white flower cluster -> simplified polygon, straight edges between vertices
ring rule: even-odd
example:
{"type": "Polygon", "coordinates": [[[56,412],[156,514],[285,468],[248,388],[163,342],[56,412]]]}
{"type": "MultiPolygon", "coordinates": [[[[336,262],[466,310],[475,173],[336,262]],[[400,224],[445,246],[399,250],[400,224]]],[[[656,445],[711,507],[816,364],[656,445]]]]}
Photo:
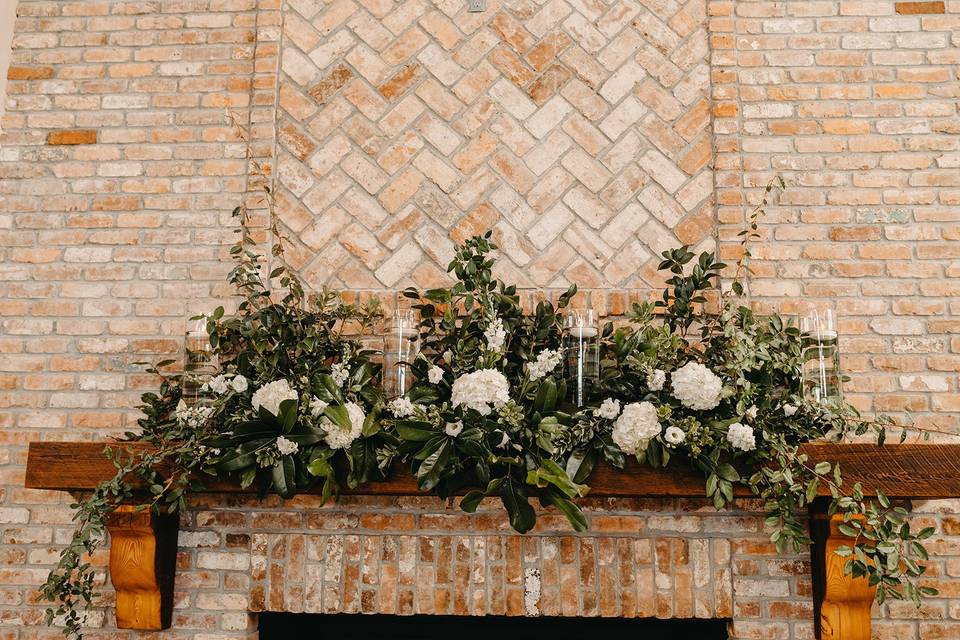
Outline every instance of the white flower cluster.
{"type": "Polygon", "coordinates": [[[613,420],[620,414],[621,406],[619,400],[608,398],[601,403],[599,408],[594,411],[595,415],[605,419],[613,420]]]}
{"type": "Polygon", "coordinates": [[[537,355],[536,361],[527,363],[527,370],[531,380],[538,380],[544,377],[554,370],[559,365],[562,355],[560,350],[555,350],[545,349],[537,355]]]}
{"type": "Polygon", "coordinates": [[[321,400],[316,396],[311,396],[309,403],[309,407],[310,413],[312,417],[316,418],[323,414],[324,411],[329,404],[321,400]]]}
{"type": "Polygon", "coordinates": [[[229,379],[223,373],[212,378],[202,386],[201,390],[206,391],[211,391],[221,396],[231,390],[241,394],[248,389],[248,380],[242,375],[238,374],[229,379]]]}
{"type": "Polygon", "coordinates": [[[198,428],[204,425],[214,413],[214,408],[211,406],[195,405],[190,407],[181,398],[176,407],[175,416],[181,423],[193,428],[198,428]]]}
{"type": "Polygon", "coordinates": [[[262,407],[275,416],[279,416],[280,405],[283,401],[291,399],[298,400],[299,396],[298,392],[290,386],[289,382],[285,379],[282,379],[266,384],[253,393],[251,401],[254,410],[257,411],[262,407]]]}
{"type": "Polygon", "coordinates": [[[647,375],[646,382],[647,386],[650,391],[658,391],[662,390],[666,381],[666,373],[660,369],[654,369],[647,375]]]}
{"type": "Polygon", "coordinates": [[[487,341],[487,348],[491,351],[496,352],[500,352],[504,349],[506,340],[506,333],[502,321],[499,317],[494,317],[485,330],[484,335],[487,341]]]}
{"type": "Polygon", "coordinates": [[[441,367],[434,365],[428,371],[428,379],[431,384],[437,384],[443,379],[444,373],[443,369],[441,367]]]}
{"type": "Polygon", "coordinates": [[[291,455],[296,453],[299,449],[299,445],[283,436],[279,436],[276,441],[276,445],[278,450],[281,455],[291,455]]]}
{"type": "Polygon", "coordinates": [[[726,436],[727,441],[731,444],[733,448],[745,451],[751,451],[756,448],[756,444],[754,432],[752,428],[741,423],[737,422],[729,425],[726,436]]]}
{"type": "Polygon", "coordinates": [[[645,449],[649,440],[660,434],[661,428],[659,421],[656,407],[648,401],[636,403],[631,403],[624,406],[623,411],[614,424],[612,439],[624,453],[634,455],[645,449]]]}
{"type": "Polygon", "coordinates": [[[347,381],[350,375],[349,366],[345,363],[334,363],[331,368],[331,376],[338,387],[342,387],[347,381]]]}
{"type": "Polygon", "coordinates": [[[791,404],[787,403],[782,406],[783,413],[787,417],[792,417],[798,411],[798,407],[791,404]]]}
{"type": "Polygon", "coordinates": [[[719,404],[721,391],[723,385],[721,379],[708,368],[702,364],[690,361],[671,375],[673,394],[685,407],[696,410],[710,410],[719,404]]]}
{"type": "Polygon", "coordinates": [[[418,407],[407,398],[403,396],[400,396],[391,401],[388,406],[388,410],[397,418],[404,418],[414,414],[418,407]]]}
{"type": "Polygon", "coordinates": [[[345,429],[325,417],[321,421],[321,426],[327,433],[325,440],[326,444],[332,449],[344,449],[349,447],[361,434],[366,417],[361,407],[351,401],[344,405],[347,411],[351,426],[350,430],[345,429]]]}
{"type": "Polygon", "coordinates": [[[460,376],[455,380],[452,387],[451,402],[453,407],[461,406],[472,409],[485,416],[490,414],[493,409],[498,409],[509,401],[509,384],[506,378],[501,372],[494,369],[483,369],[460,376]]]}

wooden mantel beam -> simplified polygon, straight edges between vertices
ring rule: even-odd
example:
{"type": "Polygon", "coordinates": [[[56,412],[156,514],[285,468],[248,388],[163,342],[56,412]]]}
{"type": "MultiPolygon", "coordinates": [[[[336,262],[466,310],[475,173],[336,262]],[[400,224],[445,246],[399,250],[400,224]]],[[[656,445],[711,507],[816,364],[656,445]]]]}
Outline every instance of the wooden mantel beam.
{"type": "MultiPolygon", "coordinates": [[[[117,625],[122,629],[164,629],[170,625],[178,521],[176,517],[135,511],[133,507],[124,506],[111,516],[108,526],[113,540],[110,558],[110,575],[117,592],[117,625]]],[[[859,444],[809,443],[801,447],[814,463],[825,461],[840,465],[846,488],[860,482],[866,495],[882,491],[891,498],[927,499],[960,497],[960,445],[926,444],[873,445],[859,444]]],[[[843,575],[844,560],[832,552],[845,541],[837,528],[839,516],[828,517],[825,506],[829,500],[820,497],[811,508],[811,532],[814,543],[811,551],[816,637],[821,640],[870,640],[870,611],[874,591],[862,580],[843,575]]],[[[33,442],[29,447],[25,487],[52,490],[89,490],[115,475],[114,464],[104,456],[104,442],[33,442]]],[[[669,470],[656,470],[633,463],[622,471],[600,464],[588,480],[593,497],[701,498],[704,494],[704,478],[694,470],[674,463],[669,470]]],[[[388,481],[370,484],[349,493],[382,496],[419,495],[415,480],[408,474],[400,472],[388,481]]],[[[244,492],[235,482],[205,480],[206,491],[230,493],[244,492]]],[[[145,444],[113,443],[114,448],[143,449],[145,444]]],[[[829,495],[828,487],[821,487],[821,495],[829,495]]],[[[751,495],[740,487],[737,495],[751,495]]]]}
{"type": "MultiPolygon", "coordinates": [[[[801,447],[813,463],[824,461],[840,464],[845,486],[850,488],[858,481],[867,494],[882,490],[888,497],[922,499],[960,497],[960,444],[892,444],[881,447],[872,444],[834,443],[809,443],[801,447]]],[[[101,481],[114,477],[115,467],[103,454],[104,442],[32,442],[29,446],[25,483],[26,488],[61,490],[91,490],[101,481]]],[[[593,497],[703,497],[705,480],[698,472],[674,462],[667,470],[657,470],[631,462],[623,471],[602,464],[597,466],[588,482],[593,497]]],[[[410,474],[401,471],[385,482],[371,483],[348,493],[368,495],[420,495],[415,480],[410,474]]],[[[229,493],[254,492],[253,488],[241,489],[237,483],[203,478],[208,491],[229,493]]],[[[145,445],[133,443],[112,443],[113,448],[142,449],[145,445]]],[[[821,487],[821,495],[829,495],[828,487],[821,487]]],[[[748,491],[740,489],[739,495],[749,495],[748,491]]]]}

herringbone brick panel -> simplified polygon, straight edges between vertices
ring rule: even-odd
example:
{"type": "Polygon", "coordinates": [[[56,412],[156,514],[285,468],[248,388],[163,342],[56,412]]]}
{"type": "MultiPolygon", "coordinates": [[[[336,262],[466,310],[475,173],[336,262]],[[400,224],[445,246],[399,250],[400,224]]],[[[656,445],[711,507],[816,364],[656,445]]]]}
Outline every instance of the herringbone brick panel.
{"type": "Polygon", "coordinates": [[[525,287],[562,287],[572,281],[586,287],[644,288],[653,284],[658,252],[677,243],[712,246],[714,226],[704,0],[568,0],[488,2],[486,12],[469,13],[461,0],[287,0],[284,10],[277,132],[278,211],[295,244],[291,259],[310,284],[326,283],[358,290],[440,285],[455,242],[491,228],[502,249],[501,274],[525,287]]]}

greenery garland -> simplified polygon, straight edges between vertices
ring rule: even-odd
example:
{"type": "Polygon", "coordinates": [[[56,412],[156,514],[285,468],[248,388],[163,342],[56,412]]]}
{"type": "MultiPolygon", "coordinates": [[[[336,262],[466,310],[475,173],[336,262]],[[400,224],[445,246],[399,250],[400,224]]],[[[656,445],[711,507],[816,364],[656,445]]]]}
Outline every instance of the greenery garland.
{"type": "Polygon", "coordinates": [[[327,289],[308,302],[298,278],[282,264],[283,245],[266,188],[277,266],[265,277],[245,206],[233,211],[240,225],[230,280],[243,297],[235,315],[218,308],[205,323],[222,371],[206,383],[207,402],[190,406],[184,403],[184,381],[167,360],[147,369],[161,378],[158,392],[143,394],[139,430],[124,439],[151,443],[153,449],[136,455],[110,451],[118,472],[75,506],[77,530],[40,592],[55,605],[47,613],[48,623],[63,624],[67,635],[81,637],[85,614],[96,604],[95,571],[87,559],[105,537],[105,519],[119,504],[135,502],[155,512],[184,510],[189,491],[201,489],[204,475],[226,478],[284,498],[319,487],[325,500],[336,496],[338,489],[384,480],[397,464],[408,466],[422,491],[446,497],[468,488],[459,506],[470,513],[486,497],[500,499],[516,531],[531,531],[537,518],[531,499],[562,512],[578,532],[588,524],[575,499],[587,494],[590,472],[600,461],[621,469],[629,456],[659,469],[685,465],[704,473],[705,494],[719,510],[733,501],[734,486],[743,486],[764,501],[771,538],[779,550],[799,550],[810,544],[806,524],[797,518],[825,484],[832,494],[830,513],[842,513],[850,544],[837,552],[848,559],[845,570],[877,586],[877,600],[909,598],[917,603],[936,590],[918,584],[927,554],[921,542],[933,534],[933,528],[912,532],[904,510],[881,495],[868,499],[859,486],[844,487],[840,469],[824,461],[814,465],[798,449],[803,442],[875,431],[881,444],[889,420],[865,420],[849,404],[811,404],[801,394],[801,333],[777,315],[759,316],[742,303],[746,262],[766,196],[751,216],[733,286],[720,294],[720,273],[727,267],[710,252],[696,256],[686,247],[664,252],[660,268],[671,274],[658,301],[634,304],[623,327],[607,323],[600,332],[601,368],[585,406],[574,406],[563,375],[562,324],[577,288],[524,314],[517,289],[495,278],[490,233],[459,245],[448,270],[457,280],[451,288],[403,292],[420,314],[421,354],[410,366],[417,381],[404,397],[388,401],[383,395],[376,356],[359,338],[383,318],[377,301],[355,306],[327,289]]]}

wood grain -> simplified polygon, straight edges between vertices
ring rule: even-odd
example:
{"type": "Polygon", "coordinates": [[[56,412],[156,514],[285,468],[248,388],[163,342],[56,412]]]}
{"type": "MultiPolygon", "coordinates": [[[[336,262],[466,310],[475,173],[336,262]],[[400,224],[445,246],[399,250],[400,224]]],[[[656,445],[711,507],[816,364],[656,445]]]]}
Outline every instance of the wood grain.
{"type": "MultiPolygon", "coordinates": [[[[811,457],[811,464],[822,461],[840,464],[845,487],[850,488],[858,481],[866,492],[871,494],[881,490],[890,497],[924,499],[960,497],[960,445],[944,444],[892,444],[881,447],[868,444],[808,443],[802,449],[811,457]]],[[[106,443],[84,442],[32,442],[29,447],[25,486],[29,488],[64,490],[90,490],[99,482],[114,477],[114,465],[102,454],[106,443]]],[[[631,462],[623,471],[599,464],[588,481],[594,497],[699,497],[704,495],[704,480],[698,471],[674,462],[665,470],[657,470],[631,462]]],[[[416,495],[420,493],[412,476],[401,468],[388,481],[370,484],[346,493],[376,495],[416,495]]],[[[234,493],[251,491],[241,489],[236,482],[204,479],[208,491],[234,493]]],[[[113,444],[114,448],[141,449],[145,445],[134,443],[113,444]]],[[[821,495],[828,495],[828,487],[821,487],[821,495]]],[[[749,495],[741,489],[740,495],[749,495]]]]}
{"type": "Polygon", "coordinates": [[[107,526],[111,538],[110,557],[110,578],[116,592],[116,623],[118,628],[149,630],[167,629],[171,626],[178,528],[179,524],[177,516],[153,514],[149,511],[136,511],[134,506],[121,506],[108,517],[107,526]]]}

